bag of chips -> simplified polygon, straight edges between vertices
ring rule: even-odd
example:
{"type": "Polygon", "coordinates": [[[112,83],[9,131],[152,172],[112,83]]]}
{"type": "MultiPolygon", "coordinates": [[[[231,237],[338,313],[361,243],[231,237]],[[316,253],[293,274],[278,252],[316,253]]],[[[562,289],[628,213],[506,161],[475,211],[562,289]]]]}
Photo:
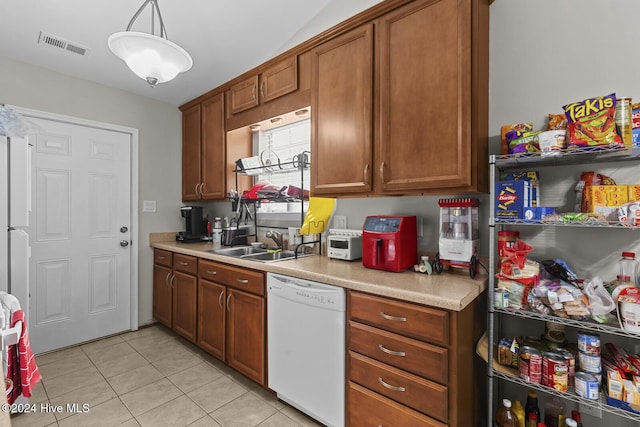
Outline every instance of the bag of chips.
{"type": "Polygon", "coordinates": [[[592,148],[597,147],[613,147],[624,148],[623,142],[616,129],[615,116],[616,99],[615,92],[609,95],[586,99],[584,101],[571,103],[563,106],[568,121],[569,137],[568,147],[592,148]]]}

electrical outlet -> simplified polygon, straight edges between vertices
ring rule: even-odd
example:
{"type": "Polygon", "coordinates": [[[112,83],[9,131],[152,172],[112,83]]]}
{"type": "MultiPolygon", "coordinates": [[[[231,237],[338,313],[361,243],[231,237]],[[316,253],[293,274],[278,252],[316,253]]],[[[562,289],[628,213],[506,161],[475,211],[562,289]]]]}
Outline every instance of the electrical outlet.
{"type": "Polygon", "coordinates": [[[579,405],[579,409],[581,413],[595,417],[601,419],[602,417],[602,411],[600,407],[595,405],[590,404],[588,403],[580,402],[579,405]]]}
{"type": "Polygon", "coordinates": [[[335,215],[333,221],[333,227],[336,229],[347,229],[347,216],[335,215]]]}

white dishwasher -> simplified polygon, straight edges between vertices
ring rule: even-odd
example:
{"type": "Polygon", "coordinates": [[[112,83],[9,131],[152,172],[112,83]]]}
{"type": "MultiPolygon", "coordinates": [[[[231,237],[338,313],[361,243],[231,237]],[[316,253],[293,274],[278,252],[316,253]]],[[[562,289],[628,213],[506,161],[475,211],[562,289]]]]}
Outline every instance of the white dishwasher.
{"type": "Polygon", "coordinates": [[[344,289],[329,285],[272,273],[267,274],[268,387],[275,391],[280,399],[288,403],[322,423],[329,426],[342,427],[345,423],[345,315],[346,299],[344,289]]]}

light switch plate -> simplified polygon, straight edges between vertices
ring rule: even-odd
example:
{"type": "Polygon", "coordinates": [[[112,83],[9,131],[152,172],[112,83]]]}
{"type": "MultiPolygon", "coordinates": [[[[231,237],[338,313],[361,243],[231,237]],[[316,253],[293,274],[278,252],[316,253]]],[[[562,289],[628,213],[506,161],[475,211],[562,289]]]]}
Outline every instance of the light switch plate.
{"type": "Polygon", "coordinates": [[[144,200],[143,203],[143,212],[156,212],[156,202],[155,200],[151,201],[147,200],[144,200]]]}
{"type": "Polygon", "coordinates": [[[333,228],[338,229],[347,229],[347,216],[335,215],[333,221],[333,228]]]}

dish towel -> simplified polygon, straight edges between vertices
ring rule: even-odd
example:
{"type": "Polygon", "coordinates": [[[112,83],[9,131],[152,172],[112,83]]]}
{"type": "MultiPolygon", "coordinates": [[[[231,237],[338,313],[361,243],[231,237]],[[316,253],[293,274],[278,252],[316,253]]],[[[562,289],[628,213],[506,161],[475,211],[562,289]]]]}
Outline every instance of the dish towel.
{"type": "Polygon", "coordinates": [[[18,322],[22,322],[22,331],[17,344],[10,346],[8,351],[7,364],[7,375],[13,382],[14,386],[12,391],[7,397],[9,405],[14,402],[16,398],[22,395],[27,398],[31,396],[31,391],[41,379],[41,375],[36,365],[34,355],[29,340],[24,311],[20,309],[13,312],[11,323],[11,327],[14,327],[18,322]]]}

